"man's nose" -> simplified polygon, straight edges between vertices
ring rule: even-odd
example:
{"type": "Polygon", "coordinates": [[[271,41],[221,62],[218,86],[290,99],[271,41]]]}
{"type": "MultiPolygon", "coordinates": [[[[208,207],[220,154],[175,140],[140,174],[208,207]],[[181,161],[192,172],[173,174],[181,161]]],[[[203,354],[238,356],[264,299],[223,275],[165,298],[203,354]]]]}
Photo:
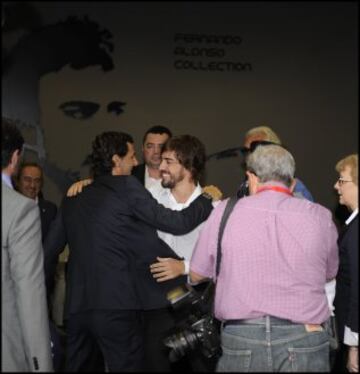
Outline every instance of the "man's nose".
{"type": "Polygon", "coordinates": [[[160,145],[155,145],[154,149],[154,153],[156,154],[160,154],[162,149],[162,146],[160,145]]]}
{"type": "Polygon", "coordinates": [[[161,171],[162,170],[166,170],[167,164],[165,160],[162,160],[159,166],[159,170],[161,171]]]}

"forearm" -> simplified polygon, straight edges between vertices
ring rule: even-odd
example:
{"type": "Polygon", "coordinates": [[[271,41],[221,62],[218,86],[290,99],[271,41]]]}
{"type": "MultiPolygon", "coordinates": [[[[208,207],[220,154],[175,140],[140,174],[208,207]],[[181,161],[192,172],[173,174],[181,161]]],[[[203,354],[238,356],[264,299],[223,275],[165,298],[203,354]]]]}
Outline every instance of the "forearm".
{"type": "Polygon", "coordinates": [[[191,231],[205,220],[208,218],[213,208],[211,201],[203,196],[199,196],[189,207],[180,211],[177,211],[166,208],[150,196],[146,196],[142,195],[140,199],[133,200],[132,208],[134,215],[139,219],[146,222],[155,228],[161,231],[168,232],[174,235],[184,235],[191,231]]]}
{"type": "Polygon", "coordinates": [[[201,275],[190,270],[189,275],[189,276],[191,283],[198,283],[209,279],[208,277],[201,275]]]}

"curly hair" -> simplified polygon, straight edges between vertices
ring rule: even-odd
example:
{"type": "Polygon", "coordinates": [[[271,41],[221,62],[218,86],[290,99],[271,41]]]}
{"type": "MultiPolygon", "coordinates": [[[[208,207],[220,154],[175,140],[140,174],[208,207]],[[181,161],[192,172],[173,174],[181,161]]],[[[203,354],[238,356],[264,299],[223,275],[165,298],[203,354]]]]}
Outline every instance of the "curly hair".
{"type": "Polygon", "coordinates": [[[192,179],[196,183],[198,183],[204,172],[205,168],[206,158],[206,154],[205,147],[201,141],[197,138],[193,136],[189,135],[181,135],[170,139],[166,142],[164,146],[163,151],[172,151],[176,153],[176,157],[181,165],[191,172],[192,179]]]}
{"type": "Polygon", "coordinates": [[[92,152],[89,156],[88,160],[90,161],[91,167],[91,173],[94,178],[98,177],[102,175],[107,175],[111,174],[112,169],[114,165],[112,159],[115,154],[120,157],[124,157],[128,152],[128,143],[134,143],[133,138],[128,134],[120,132],[111,131],[109,132],[104,132],[96,137],[92,144],[92,152]]]}

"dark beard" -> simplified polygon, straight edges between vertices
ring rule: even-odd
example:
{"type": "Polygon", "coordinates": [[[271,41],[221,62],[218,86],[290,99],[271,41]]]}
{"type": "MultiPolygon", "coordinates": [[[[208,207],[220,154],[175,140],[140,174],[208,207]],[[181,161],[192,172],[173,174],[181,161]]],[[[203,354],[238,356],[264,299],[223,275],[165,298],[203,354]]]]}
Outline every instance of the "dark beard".
{"type": "Polygon", "coordinates": [[[171,178],[167,181],[165,182],[162,178],[161,184],[163,188],[167,188],[171,189],[175,187],[179,181],[180,183],[184,178],[184,173],[181,173],[178,177],[177,179],[173,178],[171,178]]]}
{"type": "Polygon", "coordinates": [[[174,180],[170,180],[165,182],[163,179],[161,182],[161,184],[163,188],[167,188],[171,189],[175,187],[175,183],[176,184],[174,180]]]}

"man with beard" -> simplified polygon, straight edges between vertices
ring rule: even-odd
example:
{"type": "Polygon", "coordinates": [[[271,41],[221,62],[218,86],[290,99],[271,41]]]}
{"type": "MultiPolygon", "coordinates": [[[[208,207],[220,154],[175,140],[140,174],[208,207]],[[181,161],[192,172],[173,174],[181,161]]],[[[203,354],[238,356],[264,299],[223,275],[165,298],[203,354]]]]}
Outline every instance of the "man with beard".
{"type": "MultiPolygon", "coordinates": [[[[159,168],[161,175],[161,185],[152,186],[149,190],[159,203],[173,210],[181,210],[185,208],[203,192],[199,182],[205,168],[206,156],[204,145],[196,137],[189,135],[183,135],[169,139],[165,144],[161,156],[161,163],[159,168]]],[[[147,368],[152,371],[162,371],[171,369],[168,357],[168,353],[165,349],[163,341],[175,324],[174,315],[168,308],[145,311],[145,329],[146,333],[145,350],[147,368]]],[[[203,223],[202,223],[189,233],[180,236],[158,231],[158,236],[171,247],[181,259],[157,257],[158,262],[151,265],[151,271],[158,282],[162,282],[189,274],[189,262],[203,223]]],[[[199,359],[190,356],[191,368],[186,367],[187,370],[202,371],[208,370],[199,359]]],[[[184,360],[181,365],[189,365],[184,360]]]]}
{"type": "Polygon", "coordinates": [[[212,207],[207,198],[199,197],[189,208],[177,213],[165,208],[156,202],[148,191],[131,174],[132,167],[137,165],[132,136],[117,132],[104,132],[96,137],[93,143],[93,151],[90,157],[94,182],[75,198],[65,198],[54,223],[45,241],[45,269],[49,285],[53,274],[57,256],[65,244],[69,244],[70,251],[66,293],[65,314],[67,322],[67,336],[66,371],[94,371],[96,363],[95,359],[100,349],[108,371],[138,371],[143,369],[143,347],[142,310],[165,308],[169,303],[166,298],[166,293],[182,282],[174,279],[174,283],[157,284],[150,274],[149,267],[159,255],[163,257],[177,256],[157,235],[156,229],[168,230],[174,234],[185,234],[209,216],[212,207]]]}
{"type": "MultiPolygon", "coordinates": [[[[161,162],[158,169],[161,176],[161,184],[154,184],[148,191],[164,206],[173,210],[182,210],[190,205],[202,192],[199,181],[205,169],[206,155],[204,145],[195,137],[188,135],[184,135],[168,139],[166,143],[162,145],[161,162]]],[[[158,372],[170,371],[177,368],[171,366],[168,357],[168,351],[163,342],[170,330],[174,328],[176,323],[175,316],[167,305],[160,308],[153,308],[144,311],[145,345],[145,370],[158,372]]],[[[186,283],[190,259],[200,231],[201,224],[189,233],[180,236],[158,231],[158,234],[181,259],[166,257],[157,257],[158,262],[152,264],[150,269],[155,279],[160,282],[159,288],[176,277],[179,282],[186,283]]],[[[80,192],[85,185],[92,182],[91,178],[74,184],[68,192],[68,196],[73,196],[80,192]]],[[[191,359],[193,369],[199,371],[207,371],[203,364],[191,359]]],[[[206,190],[212,192],[212,196],[219,198],[219,191],[213,187],[207,185],[206,190]]],[[[186,369],[190,370],[186,361],[180,364],[187,365],[186,369]]],[[[144,146],[146,146],[147,137],[145,133],[144,146]]],[[[151,135],[157,133],[150,131],[151,135]]],[[[163,292],[164,298],[167,292],[163,292]]]]}

